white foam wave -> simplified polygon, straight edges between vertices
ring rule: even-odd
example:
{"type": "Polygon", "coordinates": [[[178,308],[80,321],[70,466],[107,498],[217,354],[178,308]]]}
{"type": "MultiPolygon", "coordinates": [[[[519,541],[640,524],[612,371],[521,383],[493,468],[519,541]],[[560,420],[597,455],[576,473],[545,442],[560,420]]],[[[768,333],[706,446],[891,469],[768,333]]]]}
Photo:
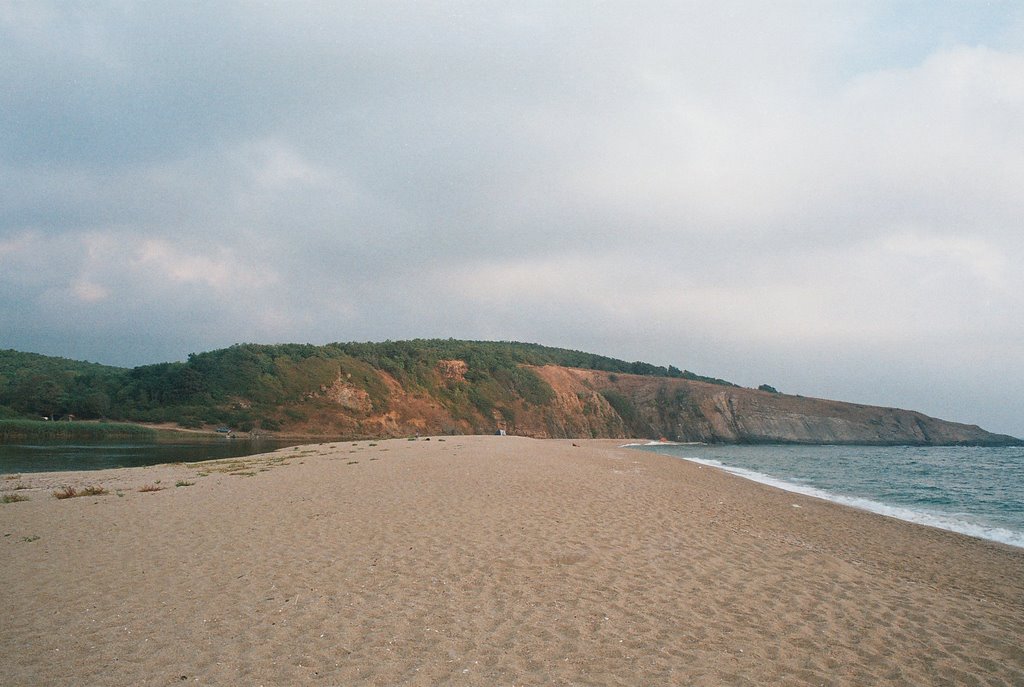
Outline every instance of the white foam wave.
{"type": "Polygon", "coordinates": [[[716,468],[747,479],[788,491],[826,500],[910,522],[929,526],[1017,547],[1024,548],[1024,533],[998,527],[982,525],[957,518],[947,514],[914,509],[886,504],[866,498],[839,495],[814,487],[790,482],[748,469],[729,466],[718,461],[684,456],[677,456],[684,460],[716,468]]]}
{"type": "Polygon", "coordinates": [[[632,443],[621,445],[620,448],[628,448],[656,446],[682,446],[705,445],[700,442],[687,442],[663,441],[658,441],[653,440],[641,443],[632,443]]]}

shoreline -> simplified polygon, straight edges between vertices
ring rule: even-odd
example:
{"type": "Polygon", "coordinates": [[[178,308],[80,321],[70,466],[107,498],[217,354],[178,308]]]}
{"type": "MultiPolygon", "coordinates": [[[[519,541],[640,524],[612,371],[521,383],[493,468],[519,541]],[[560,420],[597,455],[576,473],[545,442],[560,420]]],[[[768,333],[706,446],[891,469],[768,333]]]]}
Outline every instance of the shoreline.
{"type": "MultiPolygon", "coordinates": [[[[960,519],[937,511],[931,512],[888,503],[870,498],[835,493],[823,488],[799,483],[743,467],[726,464],[716,460],[710,460],[689,456],[680,456],[664,453],[666,456],[723,471],[755,483],[795,494],[799,494],[842,506],[905,522],[963,535],[1024,550],[1024,532],[993,525],[985,525],[960,519]]],[[[659,445],[656,443],[641,444],[625,444],[623,448],[641,448],[659,445]]],[[[673,444],[680,447],[688,444],[673,444]]]]}
{"type": "Polygon", "coordinates": [[[670,456],[621,447],[622,440],[535,440],[515,437],[459,436],[311,444],[235,459],[98,471],[25,474],[29,502],[0,504],[0,577],[7,591],[7,621],[0,630],[0,651],[9,684],[295,684],[571,684],[932,684],[1024,680],[1024,550],[890,518],[778,489],[670,456]],[[58,500],[50,492],[65,486],[103,486],[109,494],[58,500]]]}
{"type": "MultiPolygon", "coordinates": [[[[981,540],[1024,549],[1024,533],[998,526],[981,524],[957,519],[939,512],[928,512],[862,497],[832,493],[826,489],[801,484],[742,467],[724,464],[719,461],[663,453],[662,455],[716,469],[771,488],[815,498],[845,507],[944,531],[957,533],[981,540]]],[[[410,440],[410,438],[335,437],[281,434],[267,434],[253,437],[248,435],[233,437],[233,441],[248,442],[267,441],[285,443],[284,448],[319,446],[329,444],[410,440]]],[[[153,444],[189,443],[190,439],[199,443],[223,440],[225,435],[204,430],[170,429],[162,425],[140,424],[155,429],[161,435],[153,444]]],[[[687,442],[611,439],[540,439],[540,441],[600,441],[624,449],[648,449],[659,446],[709,446],[700,442],[687,442]]],[[[0,480],[9,479],[13,476],[76,473],[88,474],[105,470],[123,469],[115,467],[102,467],[81,470],[0,472],[0,480]]],[[[442,440],[475,435],[438,435],[442,440]]],[[[123,468],[159,467],[162,463],[140,466],[127,466],[123,468]]],[[[223,461],[229,458],[209,457],[210,462],[223,461]]],[[[244,454],[231,460],[245,458],[244,454]]]]}
{"type": "Polygon", "coordinates": [[[267,439],[311,443],[318,442],[372,440],[372,437],[349,437],[329,434],[324,435],[279,431],[240,431],[220,432],[212,425],[196,428],[183,427],[173,422],[154,423],[125,420],[99,420],[43,421],[20,419],[0,420],[6,422],[24,424],[41,429],[62,428],[74,434],[76,429],[80,429],[84,435],[88,435],[91,428],[106,426],[142,430],[146,436],[126,436],[113,431],[107,435],[98,435],[94,438],[87,436],[70,438],[39,436],[30,431],[0,437],[0,443],[16,444],[31,441],[71,441],[78,440],[101,441],[122,441],[136,439],[153,443],[170,443],[193,440],[200,441],[222,438],[229,435],[235,440],[246,440],[267,439]]]}

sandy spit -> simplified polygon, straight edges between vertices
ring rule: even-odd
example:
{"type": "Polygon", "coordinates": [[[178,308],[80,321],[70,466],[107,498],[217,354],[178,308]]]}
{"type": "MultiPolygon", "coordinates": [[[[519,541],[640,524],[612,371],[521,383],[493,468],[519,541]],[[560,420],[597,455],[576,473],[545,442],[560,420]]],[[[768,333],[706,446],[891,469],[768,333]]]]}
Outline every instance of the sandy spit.
{"type": "Polygon", "coordinates": [[[27,501],[0,504],[0,684],[17,685],[1023,685],[1024,673],[1024,551],[906,523],[754,484],[717,470],[617,446],[617,442],[536,440],[513,437],[433,437],[427,439],[311,445],[236,460],[92,472],[29,474],[0,482],[0,494],[27,496],[27,501]],[[103,487],[109,493],[58,500],[51,493],[63,487],[103,487]]]}

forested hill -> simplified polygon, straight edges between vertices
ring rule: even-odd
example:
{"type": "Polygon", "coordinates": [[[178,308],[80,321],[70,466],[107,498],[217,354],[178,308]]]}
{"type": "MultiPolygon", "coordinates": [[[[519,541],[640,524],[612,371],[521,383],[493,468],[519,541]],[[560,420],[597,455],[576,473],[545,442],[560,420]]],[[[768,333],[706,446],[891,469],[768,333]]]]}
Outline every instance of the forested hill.
{"type": "MultiPolygon", "coordinates": [[[[556,365],[620,373],[690,379],[725,385],[730,383],[670,367],[620,360],[583,352],[515,342],[479,342],[448,340],[414,340],[378,343],[338,343],[321,346],[302,344],[263,345],[245,344],[189,356],[187,362],[162,363],[127,369],[9,350],[0,351],[0,417],[75,417],[79,419],[105,418],[159,422],[179,422],[186,426],[225,424],[242,427],[293,424],[302,413],[294,409],[285,417],[280,417],[283,406],[298,405],[315,397],[321,386],[334,386],[343,370],[346,381],[357,386],[374,398],[374,409],[384,411],[388,405],[389,379],[412,391],[431,393],[449,390],[444,383],[439,390],[435,371],[440,360],[463,359],[472,369],[469,382],[491,382],[489,392],[528,393],[539,381],[519,365],[556,365]]],[[[472,397],[481,404],[487,392],[478,389],[472,397]]]]}
{"type": "Polygon", "coordinates": [[[72,414],[86,418],[99,418],[109,414],[111,407],[110,399],[123,387],[127,369],[12,350],[1,350],[0,355],[0,418],[21,417],[33,418],[66,416],[72,414]]]}
{"type": "Polygon", "coordinates": [[[447,340],[415,340],[378,343],[336,343],[323,346],[243,344],[189,356],[187,361],[124,369],[12,351],[0,351],[0,417],[94,419],[176,423],[189,428],[228,426],[236,430],[343,436],[399,436],[415,433],[490,433],[499,429],[532,436],[565,437],[664,437],[680,440],[742,442],[973,444],[1003,444],[1017,441],[969,426],[937,420],[915,413],[776,394],[769,386],[757,391],[679,369],[533,344],[447,340]]]}

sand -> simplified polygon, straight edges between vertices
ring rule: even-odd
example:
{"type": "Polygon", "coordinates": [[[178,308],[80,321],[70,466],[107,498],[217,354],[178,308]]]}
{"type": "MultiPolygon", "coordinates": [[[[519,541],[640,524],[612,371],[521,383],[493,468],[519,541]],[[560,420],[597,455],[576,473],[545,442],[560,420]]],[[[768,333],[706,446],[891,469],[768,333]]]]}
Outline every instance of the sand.
{"type": "Polygon", "coordinates": [[[765,685],[1023,685],[1024,676],[1024,550],[901,522],[774,489],[712,469],[602,441],[533,440],[514,437],[435,437],[419,440],[321,444],[231,461],[77,473],[28,474],[0,482],[1,492],[28,495],[29,501],[0,504],[0,685],[765,685]],[[108,494],[58,500],[50,492],[61,486],[104,485],[108,494]]]}

